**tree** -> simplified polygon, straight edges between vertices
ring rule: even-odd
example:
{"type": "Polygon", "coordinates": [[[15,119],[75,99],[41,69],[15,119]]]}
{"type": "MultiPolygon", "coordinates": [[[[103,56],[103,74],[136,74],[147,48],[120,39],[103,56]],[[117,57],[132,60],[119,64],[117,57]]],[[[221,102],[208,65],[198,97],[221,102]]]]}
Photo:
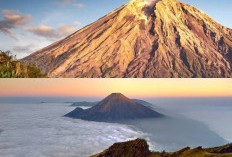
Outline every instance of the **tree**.
{"type": "Polygon", "coordinates": [[[34,65],[28,65],[24,63],[22,63],[16,59],[16,56],[11,55],[10,51],[6,51],[6,52],[0,50],[0,78],[46,78],[47,76],[47,75],[42,73],[41,70],[34,65]]]}

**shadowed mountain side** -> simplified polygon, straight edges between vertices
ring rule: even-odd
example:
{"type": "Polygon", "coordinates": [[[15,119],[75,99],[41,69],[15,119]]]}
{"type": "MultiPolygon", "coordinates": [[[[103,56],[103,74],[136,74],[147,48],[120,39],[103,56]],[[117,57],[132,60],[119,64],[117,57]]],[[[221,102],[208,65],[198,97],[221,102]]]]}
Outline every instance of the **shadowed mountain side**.
{"type": "Polygon", "coordinates": [[[132,119],[155,118],[163,117],[163,115],[151,109],[150,108],[135,102],[132,100],[119,93],[113,93],[107,97],[91,108],[84,110],[80,108],[77,108],[73,111],[65,115],[66,116],[68,117],[80,119],[92,121],[109,122],[116,122],[124,120],[132,119]]]}
{"type": "Polygon", "coordinates": [[[51,77],[69,77],[73,78],[77,77],[116,78],[120,78],[124,77],[129,78],[154,78],[158,77],[165,78],[173,77],[177,78],[188,77],[186,78],[199,77],[232,77],[232,30],[221,25],[216,22],[203,12],[189,5],[182,3],[177,0],[158,0],[153,3],[149,3],[145,0],[133,0],[93,23],[62,40],[42,49],[23,59],[24,62],[34,64],[40,68],[51,77]]]}
{"type": "Polygon", "coordinates": [[[232,155],[232,144],[214,148],[204,149],[201,147],[199,147],[192,149],[188,147],[182,149],[178,151],[170,153],[165,152],[151,152],[148,145],[146,141],[141,139],[137,139],[133,141],[132,141],[117,143],[101,153],[91,156],[92,157],[231,157],[232,155]]]}

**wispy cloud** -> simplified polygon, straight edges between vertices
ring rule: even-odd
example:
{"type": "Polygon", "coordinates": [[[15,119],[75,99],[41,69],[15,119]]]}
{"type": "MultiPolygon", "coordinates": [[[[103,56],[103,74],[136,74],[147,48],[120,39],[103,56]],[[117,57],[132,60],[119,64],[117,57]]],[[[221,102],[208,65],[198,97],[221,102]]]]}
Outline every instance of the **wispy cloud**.
{"type": "Polygon", "coordinates": [[[60,25],[56,31],[58,35],[58,37],[65,37],[73,33],[77,30],[75,27],[68,25],[61,25],[61,27],[60,25]]]}
{"type": "Polygon", "coordinates": [[[70,3],[73,7],[78,8],[83,8],[85,5],[81,3],[77,3],[77,0],[54,0],[54,3],[58,5],[60,5],[64,7],[67,5],[70,5],[70,3]]]}
{"type": "Polygon", "coordinates": [[[30,23],[32,19],[32,16],[29,14],[23,14],[20,12],[16,10],[2,10],[3,18],[5,18],[1,21],[0,22],[0,31],[4,33],[13,37],[14,37],[14,35],[12,31],[12,29],[13,29],[17,28],[22,27],[30,23]]]}
{"type": "Polygon", "coordinates": [[[12,15],[19,14],[21,13],[17,10],[2,10],[2,14],[5,15],[12,15]]]}
{"type": "Polygon", "coordinates": [[[79,21],[74,21],[74,24],[77,26],[81,26],[83,24],[79,21]]]}
{"type": "Polygon", "coordinates": [[[30,44],[23,46],[22,45],[20,46],[18,45],[13,47],[13,51],[19,53],[31,53],[33,48],[35,47],[35,45],[31,43],[32,44],[30,44]]]}
{"type": "Polygon", "coordinates": [[[63,0],[63,4],[69,4],[75,2],[77,0],[63,0]]]}
{"type": "Polygon", "coordinates": [[[77,8],[83,8],[84,6],[84,4],[80,3],[74,3],[73,6],[77,8]]]}
{"type": "Polygon", "coordinates": [[[54,0],[54,2],[55,4],[64,6],[72,3],[76,2],[76,0],[54,0]]]}
{"type": "Polygon", "coordinates": [[[76,28],[72,26],[68,25],[61,25],[56,29],[54,29],[50,27],[45,25],[41,25],[40,27],[27,28],[26,31],[30,32],[38,36],[40,36],[48,39],[49,40],[56,40],[67,36],[75,32],[76,30],[76,28]]]}
{"type": "Polygon", "coordinates": [[[38,27],[27,28],[26,31],[33,33],[33,34],[47,38],[50,38],[51,39],[56,37],[57,35],[54,29],[45,25],[40,25],[42,26],[38,27]]]}

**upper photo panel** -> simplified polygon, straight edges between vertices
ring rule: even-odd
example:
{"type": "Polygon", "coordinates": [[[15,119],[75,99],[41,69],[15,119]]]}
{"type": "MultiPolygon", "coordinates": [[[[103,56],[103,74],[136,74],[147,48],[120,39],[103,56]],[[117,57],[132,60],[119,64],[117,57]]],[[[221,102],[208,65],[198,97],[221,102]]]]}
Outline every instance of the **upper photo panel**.
{"type": "Polygon", "coordinates": [[[43,0],[39,1],[21,0],[0,0],[0,7],[1,11],[0,20],[0,77],[12,77],[16,78],[25,77],[66,78],[232,78],[232,28],[232,8],[232,1],[226,0],[217,1],[207,0],[202,1],[188,0],[116,0],[43,0]]]}

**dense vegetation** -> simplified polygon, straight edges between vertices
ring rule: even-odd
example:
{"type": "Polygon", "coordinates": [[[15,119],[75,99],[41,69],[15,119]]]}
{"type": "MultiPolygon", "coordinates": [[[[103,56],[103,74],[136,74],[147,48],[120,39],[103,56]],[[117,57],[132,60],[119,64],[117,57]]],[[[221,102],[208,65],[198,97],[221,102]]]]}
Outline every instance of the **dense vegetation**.
{"type": "Polygon", "coordinates": [[[24,63],[22,63],[16,59],[16,56],[11,55],[9,51],[5,52],[4,51],[0,51],[0,78],[44,78],[48,76],[46,74],[42,74],[40,70],[34,65],[27,65],[24,63]]]}
{"type": "Polygon", "coordinates": [[[230,144],[223,146],[212,148],[203,149],[202,147],[199,147],[192,149],[188,147],[178,151],[169,153],[164,151],[162,152],[151,152],[147,143],[145,140],[137,139],[137,140],[119,143],[117,143],[112,146],[103,152],[92,156],[93,157],[232,157],[232,144],[230,144]]]}

